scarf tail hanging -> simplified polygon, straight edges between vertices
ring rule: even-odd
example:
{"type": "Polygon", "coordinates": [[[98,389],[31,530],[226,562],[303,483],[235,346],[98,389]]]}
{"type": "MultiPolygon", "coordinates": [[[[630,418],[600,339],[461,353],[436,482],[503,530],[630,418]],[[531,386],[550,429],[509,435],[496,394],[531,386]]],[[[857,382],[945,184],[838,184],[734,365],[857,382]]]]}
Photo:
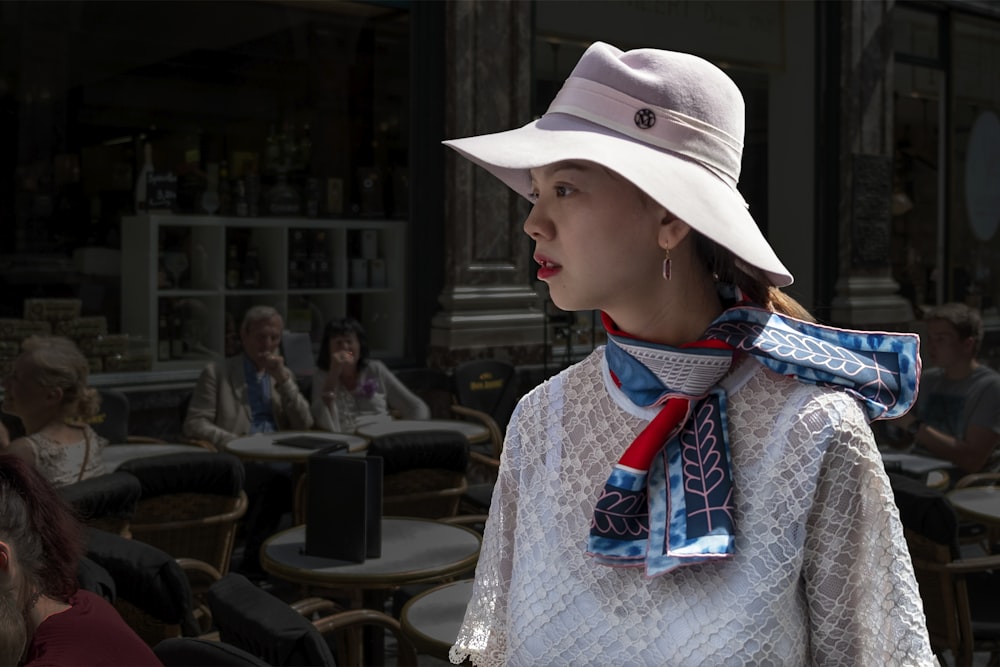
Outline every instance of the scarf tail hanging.
{"type": "Polygon", "coordinates": [[[734,505],[725,392],[716,386],[730,366],[733,350],[751,354],[770,369],[803,382],[845,390],[862,403],[870,419],[891,418],[905,413],[915,401],[920,365],[916,335],[843,330],[805,322],[754,306],[740,305],[726,310],[707,330],[703,340],[680,348],[645,343],[619,331],[606,315],[601,316],[609,335],[606,357],[613,380],[632,401],[645,407],[662,403],[663,407],[617,461],[596,503],[588,543],[588,553],[605,566],[645,566],[647,576],[657,576],[678,567],[732,556],[735,538],[734,505]],[[698,395],[681,393],[661,379],[672,371],[673,363],[706,372],[693,384],[698,395]],[[657,356],[662,363],[655,367],[648,362],[657,356]],[[714,387],[702,391],[697,382],[714,387]]]}

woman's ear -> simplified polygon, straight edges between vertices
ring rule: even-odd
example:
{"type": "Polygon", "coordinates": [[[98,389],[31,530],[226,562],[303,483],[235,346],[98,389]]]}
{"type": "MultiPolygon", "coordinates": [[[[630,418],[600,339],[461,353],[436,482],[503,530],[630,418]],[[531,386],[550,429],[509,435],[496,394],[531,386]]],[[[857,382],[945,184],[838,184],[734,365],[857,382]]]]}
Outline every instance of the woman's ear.
{"type": "Polygon", "coordinates": [[[661,223],[659,234],[659,244],[661,248],[668,249],[675,249],[683,240],[691,230],[690,226],[680,219],[668,213],[661,223]]]}
{"type": "Polygon", "coordinates": [[[9,580],[11,576],[12,552],[9,544],[3,541],[0,541],[0,584],[2,584],[9,580]]]}

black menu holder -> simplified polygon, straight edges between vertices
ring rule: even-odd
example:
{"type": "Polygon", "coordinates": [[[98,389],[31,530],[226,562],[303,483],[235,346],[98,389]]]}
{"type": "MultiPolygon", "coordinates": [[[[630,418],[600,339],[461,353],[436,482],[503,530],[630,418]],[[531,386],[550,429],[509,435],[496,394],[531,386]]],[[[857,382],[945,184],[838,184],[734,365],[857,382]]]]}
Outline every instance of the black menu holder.
{"type": "Polygon", "coordinates": [[[346,455],[341,448],[331,447],[316,452],[308,457],[308,489],[306,501],[305,553],[309,555],[361,563],[367,558],[378,558],[381,554],[382,489],[383,468],[381,457],[362,457],[346,455]]]}

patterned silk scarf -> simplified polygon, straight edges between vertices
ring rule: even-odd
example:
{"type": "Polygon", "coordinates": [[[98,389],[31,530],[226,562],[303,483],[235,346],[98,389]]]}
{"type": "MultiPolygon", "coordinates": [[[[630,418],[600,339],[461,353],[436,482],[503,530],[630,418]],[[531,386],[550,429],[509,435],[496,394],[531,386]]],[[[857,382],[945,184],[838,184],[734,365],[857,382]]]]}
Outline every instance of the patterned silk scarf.
{"type": "Polygon", "coordinates": [[[678,567],[733,556],[734,506],[727,425],[726,394],[717,384],[728,373],[735,353],[751,355],[771,370],[808,383],[842,389],[860,400],[870,420],[897,417],[905,413],[915,400],[920,367],[917,335],[843,330],[797,320],[743,303],[727,310],[710,325],[700,341],[678,348],[645,342],[620,331],[606,315],[601,316],[609,337],[605,355],[614,381],[635,405],[663,407],[631,444],[614,467],[596,504],[587,550],[603,564],[614,566],[645,566],[647,576],[657,576],[678,567]]]}

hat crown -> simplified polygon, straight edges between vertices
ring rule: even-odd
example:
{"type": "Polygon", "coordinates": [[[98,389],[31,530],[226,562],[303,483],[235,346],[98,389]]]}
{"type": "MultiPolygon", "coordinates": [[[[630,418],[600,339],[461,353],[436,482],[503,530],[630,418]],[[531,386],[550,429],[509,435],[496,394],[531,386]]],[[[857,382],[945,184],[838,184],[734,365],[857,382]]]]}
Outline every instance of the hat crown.
{"type": "MultiPolygon", "coordinates": [[[[692,157],[712,167],[734,187],[739,177],[745,126],[745,103],[739,88],[722,70],[702,58],[688,54],[649,48],[624,51],[603,42],[595,42],[585,52],[549,109],[549,113],[572,113],[602,124],[606,122],[591,114],[585,107],[604,107],[600,98],[592,98],[593,102],[578,102],[575,110],[567,109],[562,96],[578,86],[587,83],[596,84],[612,94],[620,95],[634,112],[644,112],[644,105],[661,117],[666,115],[684,125],[690,121],[704,133],[715,136],[719,143],[704,145],[701,149],[690,152],[684,148],[657,141],[643,132],[657,122],[640,122],[638,115],[635,124],[640,130],[607,121],[607,127],[626,133],[636,139],[692,157]],[[715,163],[717,158],[722,159],[722,164],[715,163]]],[[[595,112],[597,116],[605,115],[604,109],[595,112]]]]}

